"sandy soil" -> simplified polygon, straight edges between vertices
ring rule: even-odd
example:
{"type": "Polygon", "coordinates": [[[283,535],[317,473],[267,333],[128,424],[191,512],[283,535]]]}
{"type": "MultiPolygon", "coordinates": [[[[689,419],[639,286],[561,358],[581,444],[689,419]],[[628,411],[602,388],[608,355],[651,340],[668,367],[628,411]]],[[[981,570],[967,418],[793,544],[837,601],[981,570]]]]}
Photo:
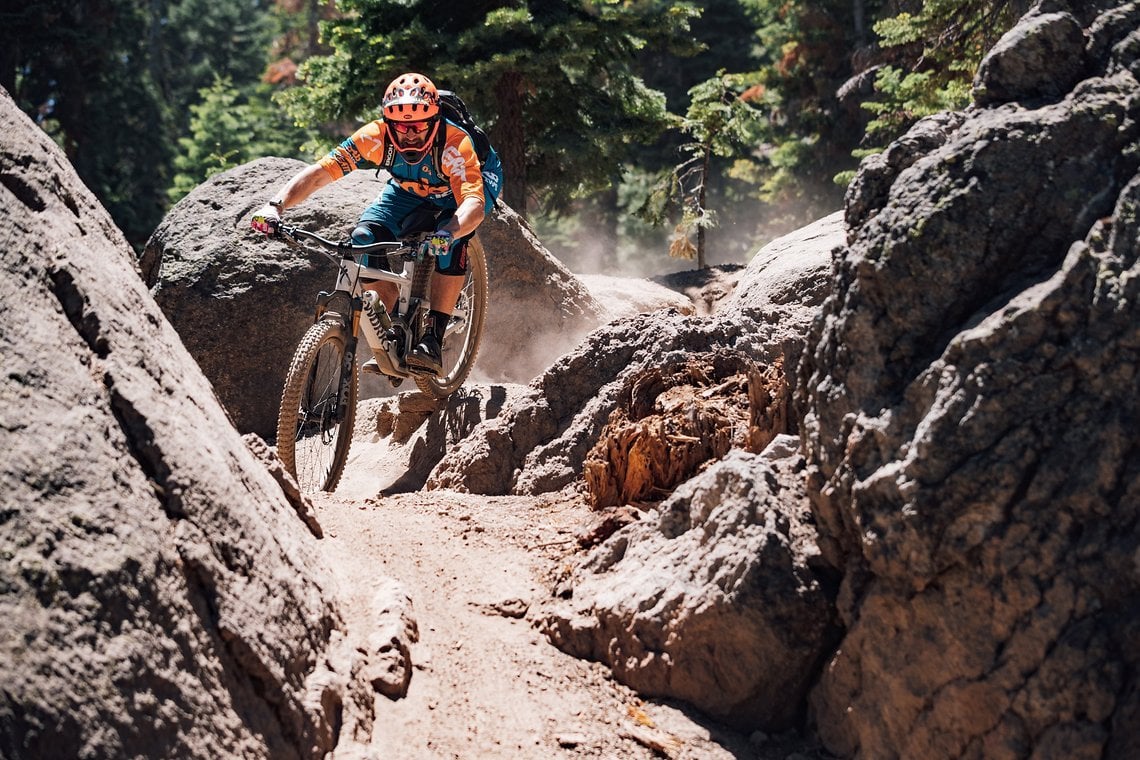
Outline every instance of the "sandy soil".
{"type": "Polygon", "coordinates": [[[342,583],[358,587],[373,578],[393,577],[411,596],[420,639],[410,648],[414,669],[407,696],[399,701],[377,696],[375,724],[366,754],[379,758],[505,758],[535,760],[560,757],[647,758],[809,758],[818,756],[793,736],[743,736],[678,705],[642,698],[612,679],[607,667],[568,656],[552,646],[538,629],[542,605],[577,550],[575,536],[589,521],[589,509],[573,495],[549,498],[476,496],[440,491],[362,498],[358,494],[380,480],[358,461],[337,493],[315,499],[329,560],[342,583]]]}

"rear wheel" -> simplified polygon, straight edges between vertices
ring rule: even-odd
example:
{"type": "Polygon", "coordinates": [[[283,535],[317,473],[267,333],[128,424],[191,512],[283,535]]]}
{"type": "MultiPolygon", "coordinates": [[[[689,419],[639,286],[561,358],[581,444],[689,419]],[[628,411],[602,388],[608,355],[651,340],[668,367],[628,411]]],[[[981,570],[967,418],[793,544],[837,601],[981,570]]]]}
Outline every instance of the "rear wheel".
{"type": "Polygon", "coordinates": [[[480,345],[488,301],[488,277],[485,253],[478,236],[473,236],[468,244],[468,259],[466,277],[445,335],[443,357],[443,373],[439,376],[418,374],[414,376],[416,384],[422,392],[437,398],[444,398],[462,386],[473,368],[480,345]]]}
{"type": "Polygon", "coordinates": [[[296,479],[303,494],[335,490],[342,473],[352,438],[357,398],[357,370],[355,363],[346,360],[346,329],[338,319],[324,319],[311,326],[295,352],[283,389],[277,431],[277,452],[286,468],[296,479]]]}

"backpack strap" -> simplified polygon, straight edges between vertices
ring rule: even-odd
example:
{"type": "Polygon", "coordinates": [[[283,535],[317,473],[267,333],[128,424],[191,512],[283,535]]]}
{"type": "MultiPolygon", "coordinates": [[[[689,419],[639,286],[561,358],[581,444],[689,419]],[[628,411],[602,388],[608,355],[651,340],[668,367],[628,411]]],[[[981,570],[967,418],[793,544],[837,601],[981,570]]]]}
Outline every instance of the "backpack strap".
{"type": "Polygon", "coordinates": [[[386,141],[384,154],[380,163],[379,167],[390,173],[395,161],[396,148],[395,147],[390,140],[386,141]]]}
{"type": "Polygon", "coordinates": [[[446,141],[447,120],[441,116],[440,119],[439,129],[437,129],[433,144],[432,151],[433,165],[442,177],[442,157],[446,141]]]}

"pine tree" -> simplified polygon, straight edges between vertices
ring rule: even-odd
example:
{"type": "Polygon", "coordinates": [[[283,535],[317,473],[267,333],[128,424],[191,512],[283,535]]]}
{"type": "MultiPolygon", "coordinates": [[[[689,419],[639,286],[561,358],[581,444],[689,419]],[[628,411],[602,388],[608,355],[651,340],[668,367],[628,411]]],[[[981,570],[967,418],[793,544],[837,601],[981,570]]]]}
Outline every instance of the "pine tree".
{"type": "Polygon", "coordinates": [[[680,149],[689,157],[668,171],[641,211],[644,217],[655,223],[663,222],[672,207],[681,206],[682,220],[677,224],[669,251],[676,258],[696,259],[698,269],[706,267],[706,230],[716,225],[717,216],[709,203],[709,189],[715,178],[714,158],[732,159],[746,152],[755,141],[761,113],[742,97],[741,77],[721,72],[690,90],[691,102],[685,118],[678,121],[678,128],[690,139],[680,149]]]}
{"type": "Polygon", "coordinates": [[[167,208],[167,192],[178,138],[189,128],[182,116],[216,74],[233,77],[235,81],[255,81],[263,68],[270,29],[265,0],[222,4],[207,0],[42,0],[32,3],[8,3],[0,7],[0,84],[63,147],[70,161],[132,243],[141,248],[167,208]]]}
{"type": "Polygon", "coordinates": [[[1030,5],[1029,0],[910,0],[894,15],[882,18],[873,25],[881,48],[894,59],[877,70],[875,82],[876,96],[863,105],[876,117],[867,125],[868,141],[879,147],[868,148],[861,153],[876,152],[883,145],[901,134],[918,119],[937,112],[964,108],[969,102],[972,78],[983,56],[1030,5]]]}
{"type": "Polygon", "coordinates": [[[269,86],[254,87],[250,97],[243,96],[228,78],[217,77],[212,85],[200,91],[200,102],[190,107],[189,136],[178,139],[181,151],[173,161],[177,172],[168,193],[171,201],[177,201],[211,176],[262,156],[302,157],[302,145],[314,139],[310,134],[294,126],[272,100],[269,86]]]}
{"type": "Polygon", "coordinates": [[[287,102],[295,116],[310,121],[374,118],[383,89],[390,80],[404,71],[421,71],[439,86],[459,92],[480,122],[487,126],[506,173],[504,200],[521,213],[535,197],[551,205],[564,204],[576,191],[609,186],[616,170],[640,143],[653,139],[667,124],[662,94],[647,88],[633,70],[635,54],[646,45],[667,46],[688,43],[688,24],[696,11],[672,1],[553,0],[545,2],[484,2],[457,4],[388,0],[342,0],[346,17],[325,25],[334,54],[310,59],[301,72],[307,86],[289,92],[287,102]]]}

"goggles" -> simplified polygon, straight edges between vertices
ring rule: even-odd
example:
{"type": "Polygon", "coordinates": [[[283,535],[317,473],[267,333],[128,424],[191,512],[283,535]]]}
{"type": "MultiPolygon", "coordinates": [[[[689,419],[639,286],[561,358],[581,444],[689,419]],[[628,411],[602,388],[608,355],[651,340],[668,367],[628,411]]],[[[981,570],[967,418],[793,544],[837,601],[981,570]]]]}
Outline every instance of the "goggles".
{"type": "Polygon", "coordinates": [[[427,131],[430,127],[429,122],[420,121],[415,122],[399,122],[391,123],[392,128],[399,134],[409,134],[416,135],[427,131]]]}

